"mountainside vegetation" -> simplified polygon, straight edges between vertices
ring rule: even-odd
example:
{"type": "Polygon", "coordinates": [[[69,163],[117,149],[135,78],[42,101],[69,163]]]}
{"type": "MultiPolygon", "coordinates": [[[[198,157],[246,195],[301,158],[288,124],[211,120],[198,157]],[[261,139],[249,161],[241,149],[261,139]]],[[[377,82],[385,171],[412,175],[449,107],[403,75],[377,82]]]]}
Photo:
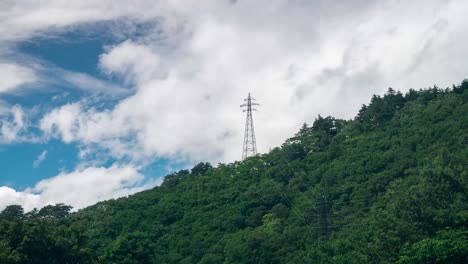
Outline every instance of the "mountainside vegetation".
{"type": "Polygon", "coordinates": [[[468,263],[468,81],[464,80],[462,84],[445,89],[435,88],[420,90],[411,90],[405,94],[389,89],[384,96],[373,96],[369,105],[364,105],[352,121],[319,116],[311,126],[305,124],[298,133],[286,141],[282,146],[243,161],[213,166],[208,163],[200,163],[190,170],[181,170],[166,176],[162,185],[124,198],[105,201],[70,214],[70,206],[60,204],[24,213],[21,206],[13,205],[0,212],[0,263],[299,263],[468,263]]]}

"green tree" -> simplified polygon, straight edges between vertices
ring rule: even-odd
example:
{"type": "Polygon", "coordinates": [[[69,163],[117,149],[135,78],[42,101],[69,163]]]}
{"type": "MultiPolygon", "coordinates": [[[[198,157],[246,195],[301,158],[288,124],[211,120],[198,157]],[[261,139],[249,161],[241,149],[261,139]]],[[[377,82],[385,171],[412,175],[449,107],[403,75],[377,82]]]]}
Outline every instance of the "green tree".
{"type": "Polygon", "coordinates": [[[8,205],[0,214],[0,220],[2,219],[6,220],[10,220],[22,218],[24,215],[24,211],[21,205],[8,205]]]}

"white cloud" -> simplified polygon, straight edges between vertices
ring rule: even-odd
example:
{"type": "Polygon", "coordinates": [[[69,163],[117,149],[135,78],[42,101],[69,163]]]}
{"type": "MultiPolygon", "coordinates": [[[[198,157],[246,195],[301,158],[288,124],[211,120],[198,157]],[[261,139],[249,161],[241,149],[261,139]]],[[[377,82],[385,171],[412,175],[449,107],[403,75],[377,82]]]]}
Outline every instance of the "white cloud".
{"type": "Polygon", "coordinates": [[[11,205],[22,205],[26,210],[31,210],[39,205],[39,196],[31,193],[23,192],[19,192],[10,187],[4,186],[0,186],[0,210],[3,210],[6,206],[11,205]]]}
{"type": "Polygon", "coordinates": [[[31,1],[14,1],[0,2],[0,22],[1,39],[10,41],[26,39],[34,35],[48,35],[43,31],[58,30],[81,23],[90,23],[100,21],[109,20],[130,15],[142,19],[146,17],[145,13],[152,12],[154,5],[153,1],[141,1],[139,0],[125,3],[108,0],[97,1],[89,0],[64,2],[60,0],[35,0],[31,1]]]}
{"type": "Polygon", "coordinates": [[[48,150],[43,150],[45,151],[42,151],[40,155],[35,159],[33,163],[33,167],[36,168],[44,161],[46,157],[48,152],[46,151],[48,150]]]}
{"type": "Polygon", "coordinates": [[[0,93],[11,92],[13,91],[22,85],[26,84],[31,83],[37,80],[37,78],[33,70],[27,67],[15,64],[7,63],[3,63],[2,64],[0,60],[0,93]]]}
{"type": "Polygon", "coordinates": [[[74,103],[63,106],[59,109],[55,109],[42,119],[40,123],[40,128],[48,135],[56,135],[60,137],[64,142],[68,143],[74,140],[74,134],[76,130],[75,118],[80,112],[80,103],[74,103]]]}
{"type": "MultiPolygon", "coordinates": [[[[112,83],[96,79],[86,74],[71,72],[56,68],[40,58],[30,56],[30,54],[22,54],[18,42],[30,40],[36,36],[43,41],[50,39],[57,39],[58,33],[74,30],[78,26],[87,25],[86,30],[92,30],[93,22],[111,21],[116,19],[146,21],[149,11],[154,10],[154,1],[136,1],[121,4],[111,0],[96,1],[90,0],[64,2],[60,0],[39,0],[37,1],[0,1],[0,94],[16,92],[27,84],[29,88],[43,87],[42,91],[50,91],[50,85],[59,82],[93,93],[104,93],[108,95],[117,95],[121,96],[129,92],[112,83]]],[[[119,31],[114,29],[114,35],[118,35],[119,31]]],[[[155,18],[154,11],[150,17],[155,18]]],[[[0,112],[3,106],[0,105],[0,112]]]]}
{"type": "Polygon", "coordinates": [[[113,74],[123,77],[127,83],[131,83],[135,82],[140,83],[153,79],[157,73],[158,68],[157,68],[159,59],[157,55],[150,50],[147,46],[135,43],[131,41],[126,41],[114,47],[107,53],[100,55],[100,65],[102,70],[108,74],[112,75],[113,74]],[[134,80],[133,78],[138,78],[138,80],[134,80]]]}
{"type": "Polygon", "coordinates": [[[12,107],[12,108],[8,116],[2,120],[0,120],[0,143],[7,143],[11,142],[18,141],[21,136],[20,133],[25,130],[25,122],[24,111],[20,106],[16,105],[12,107]]]}
{"type": "Polygon", "coordinates": [[[67,173],[62,173],[51,178],[40,181],[32,188],[27,189],[23,191],[17,191],[6,186],[0,187],[0,210],[8,205],[15,204],[22,205],[26,210],[30,210],[34,208],[40,208],[49,204],[64,203],[72,205],[76,209],[82,208],[100,201],[128,195],[142,190],[145,188],[152,187],[154,183],[150,183],[151,186],[141,186],[143,179],[143,175],[139,173],[135,167],[129,166],[119,166],[115,165],[108,168],[102,167],[91,167],[67,173]]]}
{"type": "MultiPolygon", "coordinates": [[[[57,31],[73,30],[74,26],[85,24],[91,31],[96,21],[124,20],[129,23],[152,22],[153,29],[132,38],[107,47],[99,59],[99,68],[103,73],[123,79],[125,84],[133,86],[132,93],[105,110],[86,98],[51,110],[40,120],[39,127],[46,136],[58,138],[67,143],[79,143],[81,158],[95,157],[98,152],[139,165],[159,157],[190,160],[231,161],[241,157],[244,117],[238,106],[249,91],[261,102],[260,112],[254,113],[254,118],[259,150],[263,152],[282,143],[288,137],[294,134],[304,121],[311,123],[318,114],[349,118],[354,116],[362,103],[367,103],[373,93],[382,93],[390,86],[398,90],[425,87],[437,84],[443,87],[462,81],[468,71],[468,25],[467,20],[468,2],[460,0],[448,1],[350,1],[346,2],[269,0],[261,1],[139,1],[125,2],[84,0],[63,2],[58,1],[22,1],[0,6],[0,44],[8,48],[17,41],[41,35],[45,38],[57,31]]],[[[107,83],[78,74],[68,75],[58,71],[64,80],[84,89],[106,89],[107,83]]],[[[24,129],[23,118],[10,118],[2,125],[2,138],[11,141],[24,129]]],[[[17,78],[2,87],[17,87],[32,78],[17,78]]],[[[79,177],[85,173],[84,169],[77,173],[51,179],[79,177]]],[[[39,189],[42,194],[51,193],[50,189],[39,189]]],[[[79,201],[80,197],[72,196],[66,199],[79,201]]],[[[108,177],[106,181],[113,182],[113,177],[108,177]]],[[[46,183],[53,186],[56,180],[46,183]]]]}
{"type": "Polygon", "coordinates": [[[123,96],[129,94],[129,89],[125,89],[117,85],[110,82],[101,80],[86,74],[76,72],[64,71],[57,70],[54,74],[60,75],[59,79],[51,80],[49,81],[54,82],[65,82],[70,84],[72,88],[77,88],[90,93],[91,94],[104,94],[108,96],[123,96]]]}
{"type": "Polygon", "coordinates": [[[436,66],[455,64],[466,70],[468,65],[460,54],[468,54],[465,48],[456,49],[459,54],[442,52],[459,40],[459,48],[468,45],[468,26],[460,9],[466,9],[468,4],[456,0],[448,4],[443,1],[400,3],[386,1],[373,4],[362,1],[343,6],[317,1],[312,3],[283,1],[239,1],[235,4],[217,1],[198,3],[170,1],[163,5],[168,15],[160,12],[157,17],[172,22],[159,25],[154,32],[135,41],[125,41],[108,49],[100,58],[100,67],[105,73],[119,75],[136,86],[136,93],[120,101],[114,108],[102,111],[78,102],[82,106],[69,113],[70,105],[54,110],[43,118],[44,130],[50,133],[50,127],[58,127],[55,135],[67,142],[74,141],[88,146],[87,150],[96,151],[103,148],[115,157],[130,156],[137,159],[159,156],[196,160],[229,161],[240,158],[244,116],[237,107],[249,91],[261,102],[261,111],[254,115],[259,148],[262,152],[280,144],[297,130],[304,121],[311,122],[319,114],[349,118],[355,115],[361,104],[367,102],[373,93],[381,93],[390,86],[402,90],[414,87],[428,86],[437,83],[444,86],[461,81],[466,73],[436,66]],[[157,40],[161,30],[171,48],[162,47],[157,40]]]}

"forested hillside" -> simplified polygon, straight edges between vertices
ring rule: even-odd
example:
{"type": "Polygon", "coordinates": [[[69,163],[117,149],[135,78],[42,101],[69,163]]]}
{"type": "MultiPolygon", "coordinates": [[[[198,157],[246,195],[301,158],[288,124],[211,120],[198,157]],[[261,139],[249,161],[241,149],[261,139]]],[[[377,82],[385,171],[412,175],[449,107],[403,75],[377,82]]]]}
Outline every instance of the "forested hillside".
{"type": "Polygon", "coordinates": [[[200,163],[190,170],[184,170],[168,175],[161,186],[124,198],[102,202],[69,215],[70,208],[64,205],[51,206],[25,214],[19,206],[8,206],[0,215],[0,263],[256,263],[468,263],[468,80],[460,85],[447,89],[434,88],[417,91],[412,89],[404,95],[391,89],[383,96],[373,96],[369,105],[364,105],[353,120],[342,120],[331,117],[318,117],[311,126],[305,125],[280,147],[241,162],[212,166],[208,163],[200,163]]]}

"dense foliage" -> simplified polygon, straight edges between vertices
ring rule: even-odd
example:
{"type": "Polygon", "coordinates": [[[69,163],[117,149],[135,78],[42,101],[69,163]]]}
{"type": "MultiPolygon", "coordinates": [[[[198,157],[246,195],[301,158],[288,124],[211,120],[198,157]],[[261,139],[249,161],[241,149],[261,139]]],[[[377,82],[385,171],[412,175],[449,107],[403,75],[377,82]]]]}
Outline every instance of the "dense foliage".
{"type": "Polygon", "coordinates": [[[369,105],[363,106],[355,120],[341,120],[330,117],[318,117],[312,126],[304,125],[296,135],[268,153],[230,164],[220,164],[214,168],[208,163],[200,163],[191,170],[184,170],[168,175],[161,186],[124,198],[102,202],[71,214],[65,205],[50,206],[25,214],[20,206],[8,206],[0,215],[0,263],[272,263],[468,263],[468,149],[468,82],[464,81],[461,85],[448,89],[433,88],[419,91],[411,90],[405,95],[390,89],[384,96],[374,96],[369,105]]]}

